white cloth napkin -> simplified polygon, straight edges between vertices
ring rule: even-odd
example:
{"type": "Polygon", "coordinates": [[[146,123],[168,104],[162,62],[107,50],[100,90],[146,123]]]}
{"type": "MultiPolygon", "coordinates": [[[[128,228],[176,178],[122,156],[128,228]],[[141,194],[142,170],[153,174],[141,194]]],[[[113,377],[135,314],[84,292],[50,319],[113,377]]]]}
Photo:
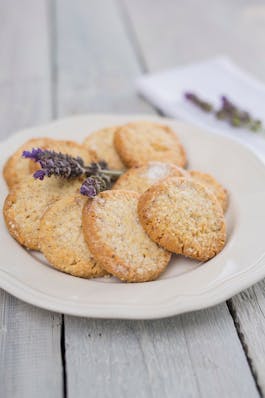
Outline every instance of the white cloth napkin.
{"type": "Polygon", "coordinates": [[[225,95],[239,107],[251,113],[254,118],[260,119],[265,127],[265,85],[261,83],[247,73],[243,71],[230,60],[226,57],[220,57],[188,65],[183,67],[179,67],[159,73],[151,75],[144,75],[137,80],[137,88],[139,93],[147,99],[150,103],[163,112],[164,115],[184,120],[216,133],[228,135],[238,139],[252,148],[256,154],[265,161],[265,133],[256,133],[240,128],[231,127],[227,122],[217,120],[214,115],[203,112],[184,98],[184,92],[193,92],[197,94],[202,98],[212,103],[217,107],[220,105],[220,96],[225,95]]]}

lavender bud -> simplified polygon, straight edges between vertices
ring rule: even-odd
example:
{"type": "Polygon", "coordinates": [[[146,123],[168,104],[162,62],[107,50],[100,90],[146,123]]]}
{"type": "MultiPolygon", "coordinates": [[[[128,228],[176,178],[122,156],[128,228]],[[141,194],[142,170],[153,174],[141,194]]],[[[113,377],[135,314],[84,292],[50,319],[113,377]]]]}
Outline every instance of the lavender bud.
{"type": "Polygon", "coordinates": [[[101,169],[106,169],[104,170],[108,169],[108,163],[106,161],[102,160],[101,159],[98,163],[101,169]]]}
{"type": "Polygon", "coordinates": [[[185,94],[184,92],[184,95],[186,99],[194,102],[198,99],[196,95],[195,94],[190,92],[186,92],[185,94]]]}
{"type": "Polygon", "coordinates": [[[184,93],[185,98],[195,105],[199,107],[201,109],[206,112],[212,112],[213,108],[212,104],[201,99],[195,94],[190,92],[185,92],[187,93],[184,93]]]}
{"type": "Polygon", "coordinates": [[[34,178],[36,179],[43,180],[46,174],[44,170],[37,170],[33,175],[34,178]]]}
{"type": "Polygon", "coordinates": [[[89,177],[83,183],[80,189],[80,193],[83,195],[87,196],[90,198],[94,198],[97,194],[98,193],[96,188],[96,184],[94,179],[89,177]]]}
{"type": "Polygon", "coordinates": [[[32,148],[32,150],[30,151],[26,151],[28,150],[23,151],[22,156],[25,158],[27,158],[35,161],[36,162],[40,160],[43,155],[43,150],[39,148],[32,148]]]}
{"type": "Polygon", "coordinates": [[[97,194],[95,187],[89,186],[85,186],[87,185],[83,184],[80,189],[80,193],[83,195],[88,196],[90,198],[94,198],[97,194]]]}

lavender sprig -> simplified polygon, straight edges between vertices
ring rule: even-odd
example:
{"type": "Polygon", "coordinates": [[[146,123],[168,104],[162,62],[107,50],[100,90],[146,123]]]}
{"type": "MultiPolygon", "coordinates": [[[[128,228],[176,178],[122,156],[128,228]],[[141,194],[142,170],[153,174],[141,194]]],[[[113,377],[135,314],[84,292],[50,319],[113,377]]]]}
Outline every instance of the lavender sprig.
{"type": "Polygon", "coordinates": [[[262,122],[259,120],[252,117],[249,112],[246,111],[239,108],[233,103],[229,100],[227,96],[221,96],[221,106],[216,110],[213,105],[205,101],[200,98],[195,93],[187,92],[183,94],[187,100],[201,109],[206,112],[212,112],[217,119],[227,121],[231,126],[236,127],[241,127],[246,128],[254,132],[263,130],[262,122]]]}
{"type": "Polygon", "coordinates": [[[54,176],[68,179],[77,178],[83,175],[87,178],[83,183],[80,189],[80,193],[91,198],[95,197],[100,192],[111,188],[112,183],[124,172],[115,170],[109,170],[106,161],[93,162],[89,165],[85,166],[83,159],[79,157],[73,157],[69,155],[47,150],[43,150],[39,148],[34,148],[30,151],[24,151],[22,157],[33,160],[41,165],[41,169],[36,171],[33,175],[34,178],[42,180],[46,177],[54,176]]]}
{"type": "Polygon", "coordinates": [[[221,106],[219,110],[215,114],[218,119],[227,120],[232,126],[237,127],[244,127],[253,131],[259,131],[262,127],[262,123],[259,119],[255,119],[246,111],[240,109],[225,96],[221,96],[221,106]]]}
{"type": "Polygon", "coordinates": [[[193,103],[193,104],[197,106],[201,109],[206,112],[210,112],[214,109],[213,108],[212,104],[201,99],[195,94],[190,92],[186,92],[184,95],[186,99],[193,103]]]}
{"type": "Polygon", "coordinates": [[[39,148],[34,148],[30,151],[24,151],[22,155],[25,158],[31,159],[40,164],[42,170],[38,170],[33,176],[35,178],[43,180],[45,176],[49,177],[53,175],[58,176],[56,177],[71,178],[78,177],[85,173],[85,169],[84,162],[79,156],[75,158],[69,155],[60,153],[50,150],[43,150],[39,148]]]}

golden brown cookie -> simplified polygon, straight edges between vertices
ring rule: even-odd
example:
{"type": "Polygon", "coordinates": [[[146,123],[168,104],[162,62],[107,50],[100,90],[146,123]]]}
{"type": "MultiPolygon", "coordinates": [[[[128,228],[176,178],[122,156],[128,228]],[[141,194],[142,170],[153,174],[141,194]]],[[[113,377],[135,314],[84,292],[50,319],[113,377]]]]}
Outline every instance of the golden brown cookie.
{"type": "Polygon", "coordinates": [[[95,259],[100,263],[102,267],[112,274],[124,281],[131,282],[142,282],[156,279],[165,269],[171,257],[170,253],[161,248],[149,238],[143,229],[139,221],[137,213],[137,205],[139,196],[136,192],[116,190],[117,191],[106,191],[99,194],[92,202],[90,206],[85,205],[83,211],[83,225],[84,235],[90,250],[95,259]]]}
{"type": "Polygon", "coordinates": [[[105,160],[108,164],[108,168],[115,170],[121,170],[125,168],[125,167],[120,158],[115,148],[113,143],[114,135],[118,127],[117,126],[113,126],[96,131],[91,134],[84,140],[83,145],[90,150],[94,151],[96,155],[99,160],[105,160]]]}
{"type": "Polygon", "coordinates": [[[226,232],[224,216],[222,209],[216,197],[202,185],[189,178],[184,178],[170,177],[152,186],[144,193],[140,196],[138,207],[138,212],[141,223],[148,235],[157,243],[169,251],[202,261],[206,261],[221,251],[224,246],[226,238],[226,232]]]}
{"type": "Polygon", "coordinates": [[[48,138],[35,138],[29,140],[24,144],[18,148],[16,152],[12,155],[8,159],[4,166],[3,173],[4,177],[9,188],[11,188],[17,183],[23,180],[23,178],[31,174],[30,165],[36,165],[32,160],[28,159],[24,159],[22,156],[23,151],[28,150],[39,147],[40,148],[44,148],[50,144],[52,140],[48,138]]]}
{"type": "Polygon", "coordinates": [[[224,212],[225,212],[228,206],[228,194],[226,189],[219,183],[218,183],[214,177],[208,174],[193,170],[189,172],[190,176],[196,181],[200,183],[210,190],[217,198],[220,203],[222,207],[224,212]]]}
{"type": "Polygon", "coordinates": [[[176,176],[181,177],[188,176],[187,171],[175,165],[170,163],[156,162],[150,162],[143,166],[135,167],[130,169],[126,172],[117,180],[112,189],[129,190],[137,192],[142,193],[148,189],[152,185],[164,178],[171,176],[176,176]]]}
{"type": "Polygon", "coordinates": [[[39,250],[39,234],[40,220],[43,214],[52,203],[61,198],[79,192],[81,183],[78,179],[69,181],[53,177],[46,178],[42,181],[36,180],[31,176],[23,178],[25,179],[20,183],[15,185],[5,200],[3,212],[7,227],[11,235],[21,244],[29,249],[35,250],[39,250]]]}
{"type": "MultiPolygon", "coordinates": [[[[74,157],[81,157],[86,165],[90,164],[92,162],[97,160],[96,155],[91,151],[90,151],[82,145],[76,142],[68,140],[49,140],[49,141],[45,147],[45,149],[50,150],[52,150],[56,152],[61,152],[61,153],[70,155],[74,157]]],[[[30,172],[33,173],[40,168],[40,167],[39,163],[35,162],[31,162],[30,165],[30,172]]]]}
{"type": "Polygon", "coordinates": [[[73,195],[62,198],[51,205],[41,218],[39,235],[40,249],[50,264],[61,271],[65,272],[78,277],[89,278],[97,277],[106,275],[106,271],[99,266],[92,256],[84,239],[82,228],[82,211],[84,204],[89,200],[81,195],[73,195]]]}
{"type": "Polygon", "coordinates": [[[172,129],[167,126],[161,125],[157,123],[147,122],[142,121],[128,124],[120,127],[116,132],[114,136],[114,144],[116,149],[124,164],[128,167],[140,166],[150,161],[158,161],[172,163],[184,168],[186,161],[186,155],[184,149],[177,136],[172,129]]]}

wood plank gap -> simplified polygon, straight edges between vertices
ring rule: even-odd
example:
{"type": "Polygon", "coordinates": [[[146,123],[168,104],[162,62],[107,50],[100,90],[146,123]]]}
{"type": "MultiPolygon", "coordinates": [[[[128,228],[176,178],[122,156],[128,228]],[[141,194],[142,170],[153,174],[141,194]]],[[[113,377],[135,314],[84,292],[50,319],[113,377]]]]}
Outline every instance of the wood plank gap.
{"type": "Polygon", "coordinates": [[[245,354],[246,359],[251,373],[253,378],[256,385],[256,387],[261,398],[264,398],[264,395],[263,395],[261,386],[259,384],[256,370],[252,359],[249,354],[249,349],[243,332],[241,328],[241,324],[238,318],[237,314],[236,307],[233,302],[232,299],[231,299],[226,302],[227,306],[235,327],[242,349],[245,354]]]}
{"type": "Polygon", "coordinates": [[[134,51],[137,60],[140,68],[144,73],[148,73],[148,70],[139,42],[134,30],[132,22],[125,4],[122,0],[115,0],[118,7],[117,8],[120,14],[121,18],[123,22],[125,31],[134,51]]]}
{"type": "Polygon", "coordinates": [[[61,338],[60,342],[61,350],[62,371],[63,385],[63,398],[67,398],[68,397],[67,388],[67,378],[66,359],[65,340],[65,327],[64,314],[62,314],[61,327],[61,338]]]}
{"type": "MultiPolygon", "coordinates": [[[[58,49],[57,42],[58,44],[57,23],[57,0],[47,0],[47,7],[48,15],[50,22],[49,42],[50,58],[50,73],[51,85],[51,108],[52,118],[55,119],[58,117],[58,72],[57,59],[58,49]]],[[[61,353],[62,375],[62,390],[63,398],[67,398],[67,372],[66,368],[65,337],[65,323],[64,314],[61,314],[60,347],[61,353]]]]}
{"type": "Polygon", "coordinates": [[[48,16],[50,23],[49,40],[50,60],[50,65],[51,69],[50,71],[51,85],[50,83],[51,91],[51,113],[52,119],[56,119],[58,116],[58,78],[57,55],[58,51],[57,38],[58,38],[56,20],[57,22],[56,10],[56,6],[57,0],[47,0],[47,10],[48,16]]]}
{"type": "MultiPolygon", "coordinates": [[[[115,0],[118,7],[117,7],[121,17],[122,23],[123,21],[125,31],[133,49],[134,53],[140,69],[143,73],[148,73],[149,71],[142,52],[141,47],[134,29],[133,24],[127,9],[126,6],[125,2],[122,0],[115,0]]],[[[159,116],[165,116],[160,109],[157,108],[151,104],[149,104],[159,116]]],[[[140,95],[139,96],[145,101],[146,101],[144,97],[140,95]]]]}
{"type": "MultiPolygon", "coordinates": [[[[56,119],[58,116],[58,79],[57,56],[57,43],[56,8],[56,4],[57,0],[47,0],[47,10],[48,16],[50,23],[49,39],[50,61],[50,81],[51,93],[51,113],[52,119],[56,119]]],[[[66,365],[65,342],[65,327],[64,314],[61,314],[60,346],[61,353],[62,375],[62,390],[63,398],[67,398],[67,374],[66,365]]]]}

